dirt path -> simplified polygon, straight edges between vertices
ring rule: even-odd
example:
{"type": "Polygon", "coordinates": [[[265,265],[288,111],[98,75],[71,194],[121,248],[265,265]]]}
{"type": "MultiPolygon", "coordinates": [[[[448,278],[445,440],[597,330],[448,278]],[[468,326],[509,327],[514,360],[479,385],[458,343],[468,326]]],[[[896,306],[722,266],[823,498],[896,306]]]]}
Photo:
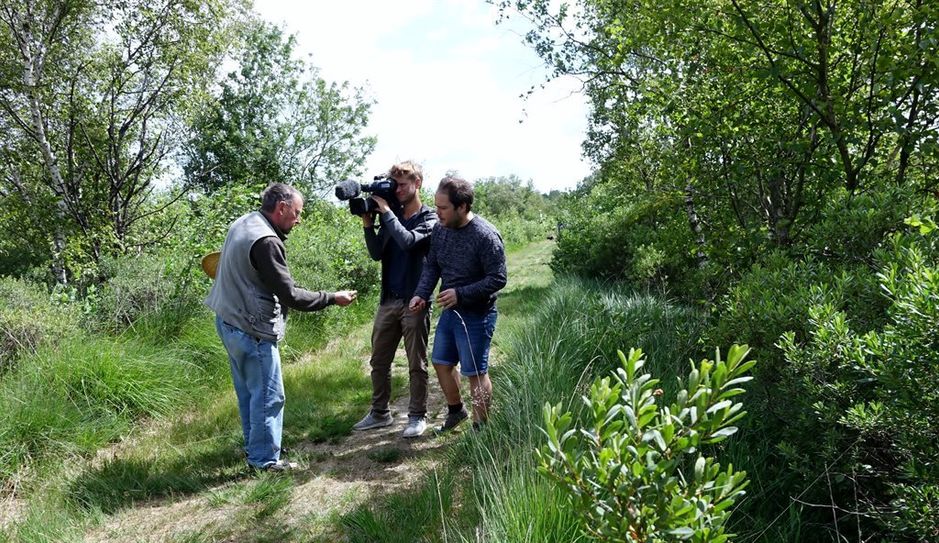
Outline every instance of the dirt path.
{"type": "MultiPolygon", "coordinates": [[[[342,535],[337,532],[341,516],[360,507],[414,486],[437,465],[446,446],[455,436],[436,437],[431,429],[441,423],[447,408],[431,368],[429,388],[429,429],[422,438],[406,440],[400,436],[406,422],[408,397],[406,391],[393,400],[391,408],[396,415],[395,425],[366,432],[356,432],[335,441],[325,443],[301,442],[289,452],[289,458],[300,463],[301,469],[290,474],[283,488],[284,476],[247,475],[199,492],[146,502],[100,518],[82,539],[91,542],[118,541],[162,542],[257,541],[343,541],[342,535]],[[278,499],[284,500],[271,513],[264,507],[278,499]]],[[[549,250],[543,241],[510,257],[510,277],[515,279],[506,291],[543,286],[545,274],[536,272],[536,268],[545,269],[549,250]]],[[[370,336],[370,323],[314,353],[307,354],[297,364],[316,364],[318,356],[335,356],[349,353],[351,345],[370,336]]],[[[396,354],[393,372],[407,378],[406,356],[402,348],[396,354]]],[[[500,322],[500,327],[510,323],[523,308],[505,307],[506,322],[500,322]]],[[[124,447],[133,447],[134,443],[123,443],[102,454],[119,455],[124,447]]],[[[492,355],[495,364],[501,356],[497,337],[492,355]]],[[[366,353],[360,361],[363,373],[369,371],[366,353]]],[[[163,431],[158,426],[146,433],[163,431]]]]}
{"type": "MultiPolygon", "coordinates": [[[[336,541],[340,536],[333,532],[336,524],[332,520],[367,501],[379,499],[382,495],[399,492],[413,485],[437,463],[442,449],[452,438],[435,436],[431,428],[441,422],[445,403],[431,370],[429,392],[429,429],[421,438],[404,440],[401,436],[407,417],[408,396],[404,394],[394,399],[390,408],[396,414],[393,426],[365,432],[355,432],[332,443],[302,442],[289,451],[289,458],[298,460],[301,469],[291,475],[293,482],[288,503],[273,517],[264,521],[269,538],[257,533],[244,533],[239,527],[263,510],[263,503],[240,499],[226,499],[226,495],[239,494],[238,486],[254,484],[252,477],[208,489],[198,494],[157,501],[125,510],[108,517],[98,526],[86,534],[85,541],[93,542],[116,541],[241,541],[278,540],[282,537],[292,540],[336,541]]],[[[399,349],[393,369],[395,374],[407,372],[404,349],[399,349]]],[[[309,354],[299,364],[315,363],[315,354],[309,354]]],[[[369,334],[369,324],[352,335],[369,334]]],[[[367,360],[362,360],[363,372],[368,370],[367,360]]],[[[335,344],[326,349],[342,348],[335,344]]]]}

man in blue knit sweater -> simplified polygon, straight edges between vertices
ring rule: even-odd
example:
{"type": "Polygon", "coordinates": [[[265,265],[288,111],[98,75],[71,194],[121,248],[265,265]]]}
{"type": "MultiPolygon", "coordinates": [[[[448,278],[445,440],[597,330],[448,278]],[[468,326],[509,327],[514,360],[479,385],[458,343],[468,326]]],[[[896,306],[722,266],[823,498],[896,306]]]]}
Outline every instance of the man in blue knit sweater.
{"type": "Polygon", "coordinates": [[[448,414],[439,431],[448,431],[467,418],[460,391],[460,372],[470,380],[474,429],[487,420],[492,396],[492,384],[488,375],[488,357],[497,317],[496,302],[497,294],[507,283],[507,273],[503,239],[494,226],[472,212],[473,194],[472,185],[464,179],[448,175],[439,184],[435,196],[436,210],[439,220],[432,233],[430,248],[419,283],[409,304],[412,311],[423,311],[438,281],[442,283],[436,301],[443,310],[437,324],[431,358],[440,384],[448,404],[448,414]]]}

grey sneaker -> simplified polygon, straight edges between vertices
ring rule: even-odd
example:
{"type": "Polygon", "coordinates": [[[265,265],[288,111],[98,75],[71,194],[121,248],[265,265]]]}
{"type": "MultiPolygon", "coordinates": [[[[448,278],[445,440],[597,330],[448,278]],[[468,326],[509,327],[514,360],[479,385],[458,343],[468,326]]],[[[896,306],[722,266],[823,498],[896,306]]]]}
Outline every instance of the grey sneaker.
{"type": "Polygon", "coordinates": [[[424,417],[409,417],[408,423],[403,432],[401,437],[408,438],[415,438],[420,436],[423,434],[427,427],[426,421],[424,417]]]}
{"type": "Polygon", "coordinates": [[[450,431],[458,425],[464,420],[468,418],[468,412],[463,408],[461,411],[454,413],[448,413],[443,424],[435,430],[439,433],[442,433],[450,431]]]}
{"type": "Polygon", "coordinates": [[[390,414],[383,416],[385,417],[376,416],[370,411],[365,417],[353,426],[353,430],[361,431],[379,428],[389,426],[393,424],[393,419],[390,414]]]}

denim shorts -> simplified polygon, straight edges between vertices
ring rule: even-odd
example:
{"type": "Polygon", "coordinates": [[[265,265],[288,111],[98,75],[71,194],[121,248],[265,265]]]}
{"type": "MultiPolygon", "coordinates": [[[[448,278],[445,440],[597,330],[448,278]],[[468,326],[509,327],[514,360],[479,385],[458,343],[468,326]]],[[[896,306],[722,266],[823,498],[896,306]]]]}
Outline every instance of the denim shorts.
{"type": "Polygon", "coordinates": [[[489,352],[498,314],[494,307],[486,313],[480,313],[464,310],[443,310],[437,324],[431,358],[434,364],[450,366],[455,366],[459,362],[462,376],[482,375],[487,373],[489,352]]]}

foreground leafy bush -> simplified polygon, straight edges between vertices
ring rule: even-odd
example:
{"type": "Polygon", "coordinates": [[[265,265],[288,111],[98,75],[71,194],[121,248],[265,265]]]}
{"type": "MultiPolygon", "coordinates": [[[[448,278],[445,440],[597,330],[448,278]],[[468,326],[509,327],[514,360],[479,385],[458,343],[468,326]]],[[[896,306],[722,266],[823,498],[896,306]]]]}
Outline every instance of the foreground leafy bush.
{"type": "Polygon", "coordinates": [[[889,301],[887,325],[864,333],[857,333],[846,314],[825,303],[810,308],[810,337],[802,343],[790,332],[780,342],[788,364],[781,392],[792,399],[791,413],[781,447],[807,486],[823,470],[831,475],[830,488],[818,488],[815,494],[832,502],[830,506],[857,512],[860,520],[874,518],[878,525],[872,527],[849,515],[843,515],[843,535],[856,526],[867,536],[871,531],[893,540],[930,541],[939,539],[939,411],[939,273],[935,247],[924,240],[912,240],[896,237],[884,271],[878,276],[889,301]]]}
{"type": "Polygon", "coordinates": [[[749,348],[734,345],[723,362],[719,353],[715,361],[705,360],[693,367],[669,408],[659,408],[656,398],[661,395],[657,380],[647,373],[636,374],[645,365],[641,350],[631,350],[628,357],[619,352],[622,365],[613,376],[596,380],[584,402],[592,421],[585,428],[571,427],[573,414],[562,410],[561,404],[544,406],[544,421],[548,444],[537,451],[541,471],[561,482],[583,519],[583,528],[600,541],[668,541],[721,542],[729,540],[723,529],[735,501],[745,493],[746,473],[734,471],[732,464],[723,470],[713,457],[704,455],[702,447],[722,441],[738,430],[733,424],[745,415],[742,404],[731,399],[745,391],[737,386],[752,379],[744,375],[756,362],[744,360],[749,348]]]}

